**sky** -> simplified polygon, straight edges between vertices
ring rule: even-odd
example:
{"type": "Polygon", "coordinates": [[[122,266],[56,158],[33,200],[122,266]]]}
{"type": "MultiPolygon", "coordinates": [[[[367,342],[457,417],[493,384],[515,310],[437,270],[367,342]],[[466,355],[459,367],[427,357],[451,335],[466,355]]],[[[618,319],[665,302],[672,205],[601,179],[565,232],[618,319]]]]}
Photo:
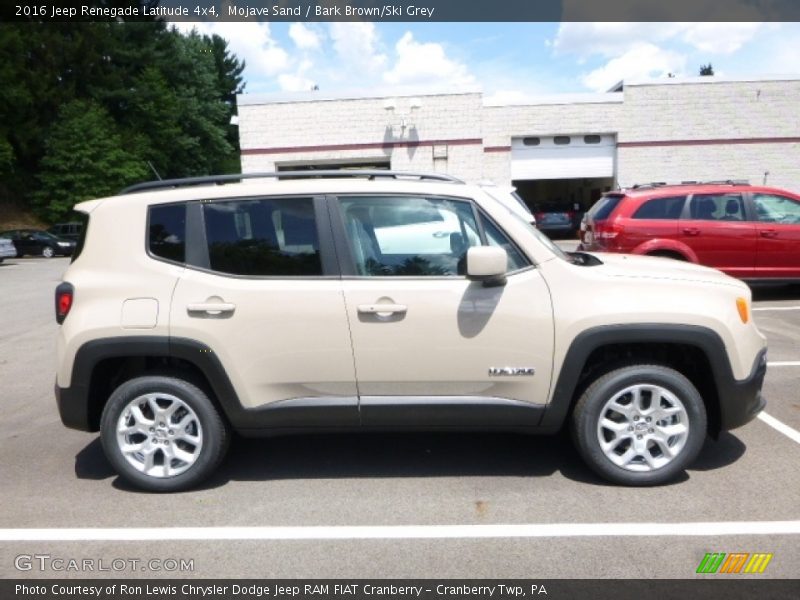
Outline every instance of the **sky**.
{"type": "Polygon", "coordinates": [[[236,22],[174,23],[184,33],[195,27],[201,33],[215,33],[229,41],[229,49],[247,64],[244,73],[245,93],[302,92],[316,87],[325,92],[432,93],[462,90],[481,90],[487,103],[524,102],[526,97],[562,93],[604,92],[621,80],[698,76],[701,65],[712,64],[716,76],[731,77],[800,74],[800,23],[384,23],[362,22],[334,23],[256,23],[236,22]]]}

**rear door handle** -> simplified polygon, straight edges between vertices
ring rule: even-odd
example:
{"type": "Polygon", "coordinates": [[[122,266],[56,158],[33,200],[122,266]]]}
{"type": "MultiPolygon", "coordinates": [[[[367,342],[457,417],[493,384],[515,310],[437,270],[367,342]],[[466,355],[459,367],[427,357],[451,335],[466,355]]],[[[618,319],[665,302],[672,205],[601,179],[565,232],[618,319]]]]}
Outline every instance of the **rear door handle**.
{"type": "Polygon", "coordinates": [[[382,304],[362,304],[357,307],[358,312],[362,314],[384,314],[407,313],[407,306],[399,304],[382,304]]]}
{"type": "Polygon", "coordinates": [[[235,309],[235,304],[219,302],[214,302],[210,303],[193,303],[187,305],[187,313],[205,313],[211,315],[216,315],[233,313],[235,309]]]}
{"type": "Polygon", "coordinates": [[[765,229],[760,231],[760,235],[763,237],[768,238],[772,238],[777,237],[778,233],[775,229],[765,229]]]}
{"type": "Polygon", "coordinates": [[[700,230],[697,228],[685,228],[682,230],[685,235],[694,236],[696,236],[700,234],[700,230]]]}

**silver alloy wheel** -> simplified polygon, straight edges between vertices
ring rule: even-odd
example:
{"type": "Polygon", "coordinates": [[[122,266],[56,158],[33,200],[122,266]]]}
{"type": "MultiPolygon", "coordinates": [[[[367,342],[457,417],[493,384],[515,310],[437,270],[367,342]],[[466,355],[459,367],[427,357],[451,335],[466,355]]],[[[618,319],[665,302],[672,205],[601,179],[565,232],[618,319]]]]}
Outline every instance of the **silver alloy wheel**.
{"type": "Polygon", "coordinates": [[[615,394],[603,407],[597,425],[597,434],[601,450],[612,463],[626,470],[638,472],[649,472],[662,468],[674,460],[684,448],[689,436],[689,419],[685,406],[675,394],[660,385],[638,384],[626,388],[615,394]]]}
{"type": "Polygon", "coordinates": [[[120,451],[129,464],[146,475],[158,478],[172,477],[187,471],[197,460],[201,453],[203,442],[203,432],[198,416],[187,403],[173,395],[159,392],[140,396],[131,401],[123,410],[117,422],[117,443],[120,451]]]}
{"type": "Polygon", "coordinates": [[[55,255],[53,248],[49,247],[50,246],[45,246],[42,251],[42,255],[46,258],[51,258],[55,255]]]}

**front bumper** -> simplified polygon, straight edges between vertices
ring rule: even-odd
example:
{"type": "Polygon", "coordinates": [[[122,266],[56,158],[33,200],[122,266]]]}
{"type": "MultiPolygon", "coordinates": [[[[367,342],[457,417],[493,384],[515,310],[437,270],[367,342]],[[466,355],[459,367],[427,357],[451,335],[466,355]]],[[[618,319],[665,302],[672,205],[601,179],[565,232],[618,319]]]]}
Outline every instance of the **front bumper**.
{"type": "Polygon", "coordinates": [[[720,430],[725,431],[740,427],[753,420],[766,405],[766,399],[762,396],[761,391],[767,368],[766,347],[758,354],[748,377],[740,381],[732,380],[726,385],[720,385],[718,390],[720,411],[720,430]]]}

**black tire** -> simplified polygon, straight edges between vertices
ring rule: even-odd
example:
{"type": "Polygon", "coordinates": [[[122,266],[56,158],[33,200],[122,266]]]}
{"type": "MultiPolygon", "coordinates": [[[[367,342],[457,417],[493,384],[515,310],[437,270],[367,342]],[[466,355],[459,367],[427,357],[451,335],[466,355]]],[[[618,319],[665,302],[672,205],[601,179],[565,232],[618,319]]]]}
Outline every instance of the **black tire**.
{"type": "MultiPolygon", "coordinates": [[[[119,474],[138,488],[155,492],[176,492],[196,486],[208,477],[219,465],[227,452],[230,436],[228,426],[204,391],[185,380],[170,376],[151,375],[134,378],[120,385],[112,394],[103,410],[100,429],[102,446],[108,459],[119,474]],[[117,426],[123,412],[135,400],[145,395],[154,393],[167,395],[176,398],[194,412],[201,434],[202,443],[192,451],[196,453],[195,461],[184,471],[175,475],[160,476],[148,475],[137,469],[122,452],[117,436],[117,426]]],[[[161,464],[168,460],[161,450],[161,464]]],[[[165,429],[177,427],[167,422],[165,429]]],[[[174,415],[175,420],[189,411],[174,415]]],[[[171,443],[177,446],[179,441],[172,439],[171,443]]],[[[165,431],[154,434],[167,436],[165,431]]],[[[171,440],[159,439],[159,444],[171,440]]],[[[149,438],[150,434],[143,436],[149,438]]]]}
{"type": "Polygon", "coordinates": [[[677,252],[665,251],[655,251],[648,254],[648,256],[667,258],[683,262],[687,262],[687,258],[681,254],[677,252]]]}
{"type": "Polygon", "coordinates": [[[578,401],[572,414],[572,437],[581,456],[591,469],[608,481],[629,486],[647,486],[667,483],[684,471],[696,458],[703,445],[707,430],[707,417],[704,402],[694,385],[681,373],[665,366],[648,364],[629,364],[603,374],[590,384],[578,401]],[[654,422],[645,422],[646,412],[632,408],[630,418],[606,405],[619,396],[618,406],[633,398],[632,394],[618,395],[627,389],[638,385],[653,386],[651,390],[643,389],[641,405],[648,404],[653,408],[652,399],[659,395],[658,407],[676,407],[674,400],[679,402],[685,412],[654,422]],[[617,465],[601,446],[601,435],[612,448],[609,452],[617,460],[624,460],[627,451],[635,456],[627,466],[617,465]],[[678,419],[688,427],[686,435],[670,436],[667,441],[664,427],[674,427],[678,419]],[[600,421],[604,416],[617,426],[624,427],[623,431],[614,434],[610,428],[600,428],[600,421]],[[670,451],[678,451],[671,460],[656,440],[657,435],[670,451]],[[637,452],[636,444],[648,445],[644,452],[637,452]],[[664,465],[648,463],[651,459],[655,463],[667,461],[664,465]]]}

